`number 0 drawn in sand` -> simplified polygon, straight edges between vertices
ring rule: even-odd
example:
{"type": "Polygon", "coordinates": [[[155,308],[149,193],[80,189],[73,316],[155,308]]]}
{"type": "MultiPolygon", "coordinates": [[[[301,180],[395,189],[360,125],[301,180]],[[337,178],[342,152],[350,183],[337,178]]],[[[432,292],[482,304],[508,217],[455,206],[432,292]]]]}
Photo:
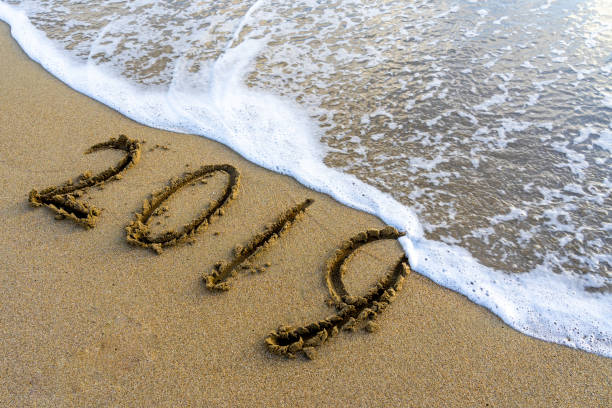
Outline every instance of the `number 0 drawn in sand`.
{"type": "Polygon", "coordinates": [[[142,213],[136,213],[136,220],[132,221],[126,228],[128,242],[134,245],[153,249],[157,254],[161,253],[164,247],[168,247],[192,239],[196,233],[204,228],[211,222],[213,217],[223,215],[225,207],[237,196],[240,179],[240,173],[234,166],[227,164],[206,165],[193,172],[187,173],[180,178],[172,181],[164,189],[153,194],[150,201],[145,198],[142,213]],[[184,226],[181,232],[170,230],[164,232],[152,238],[148,223],[152,215],[169,197],[187,185],[215,172],[223,172],[229,175],[229,180],[224,189],[220,198],[212,202],[210,206],[195,219],[184,226]]]}
{"type": "Polygon", "coordinates": [[[346,263],[356,252],[360,248],[369,243],[384,239],[396,239],[405,234],[398,232],[394,227],[386,227],[380,230],[370,230],[361,233],[344,243],[331,259],[327,262],[325,270],[325,277],[332,301],[336,308],[338,313],[317,322],[299,327],[281,326],[265,339],[266,347],[273,353],[294,359],[296,353],[301,352],[310,360],[316,356],[316,348],[335,335],[341,330],[355,330],[362,325],[367,331],[372,332],[377,330],[378,326],[374,321],[379,313],[386,309],[402,286],[404,278],[411,272],[407,259],[404,255],[392,271],[378,282],[376,286],[364,296],[351,296],[346,289],[342,279],[346,271],[346,263]]]}
{"type": "Polygon", "coordinates": [[[89,148],[84,154],[88,154],[102,150],[109,149],[124,150],[127,154],[114,166],[93,176],[88,172],[83,173],[76,184],[70,181],[58,186],[51,186],[41,191],[33,190],[29,193],[29,202],[33,207],[47,206],[57,213],[56,218],[60,219],[68,218],[87,228],[93,228],[100,213],[99,209],[94,206],[83,201],[77,200],[87,188],[101,185],[107,181],[122,179],[122,173],[134,165],[139,161],[141,150],[139,141],[128,139],[125,135],[120,135],[118,139],[112,138],[109,141],[97,144],[89,148]]]}

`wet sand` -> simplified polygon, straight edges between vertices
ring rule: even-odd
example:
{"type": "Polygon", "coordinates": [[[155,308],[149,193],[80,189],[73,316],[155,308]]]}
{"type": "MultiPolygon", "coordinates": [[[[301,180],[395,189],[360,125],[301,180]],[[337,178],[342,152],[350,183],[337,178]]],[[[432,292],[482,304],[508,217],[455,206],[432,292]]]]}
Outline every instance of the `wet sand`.
{"type": "MultiPolygon", "coordinates": [[[[324,274],[326,264],[343,242],[363,231],[385,227],[379,219],[346,207],[287,178],[255,166],[219,144],[197,136],[177,134],[144,127],[57,81],[23,53],[10,37],[7,25],[0,24],[0,118],[1,214],[0,283],[0,406],[363,406],[521,406],[606,407],[612,405],[612,360],[537,340],[513,330],[485,309],[413,272],[407,276],[393,303],[377,317],[378,331],[343,331],[318,348],[317,358],[311,361],[299,353],[294,360],[270,353],[263,340],[280,325],[302,326],[334,314],[324,274]],[[143,210],[143,201],[166,186],[170,179],[211,164],[230,164],[241,173],[236,197],[186,241],[164,248],[162,254],[127,242],[126,228],[143,210]],[[117,180],[110,180],[77,198],[101,210],[92,229],[68,219],[58,220],[51,208],[29,206],[27,193],[72,180],[89,169],[93,175],[116,164],[126,153],[114,149],[83,155],[87,148],[123,134],[142,142],[140,160],[117,180]],[[235,277],[230,277],[228,291],[209,291],[202,277],[215,271],[215,264],[231,262],[245,245],[288,210],[308,199],[315,201],[235,277]]],[[[209,179],[186,186],[166,200],[148,222],[154,235],[189,223],[221,195],[229,175],[216,171],[209,179]]],[[[351,294],[365,294],[404,255],[395,240],[369,244],[351,258],[343,281],[351,294]]]]}

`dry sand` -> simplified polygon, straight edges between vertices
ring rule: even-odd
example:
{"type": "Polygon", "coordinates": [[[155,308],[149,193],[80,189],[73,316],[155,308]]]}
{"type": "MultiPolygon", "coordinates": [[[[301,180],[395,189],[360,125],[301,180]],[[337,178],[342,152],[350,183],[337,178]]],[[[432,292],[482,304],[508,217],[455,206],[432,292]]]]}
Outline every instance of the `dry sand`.
{"type": "MultiPolygon", "coordinates": [[[[380,220],[341,205],[330,198],[304,188],[291,179],[256,167],[222,146],[201,137],[170,133],[142,126],[59,82],[24,55],[10,37],[7,25],[0,24],[0,139],[2,246],[0,250],[0,406],[372,406],[440,406],[611,407],[612,360],[530,338],[514,330],[481,307],[415,273],[409,275],[395,302],[379,316],[377,333],[343,332],[319,348],[319,357],[311,362],[301,356],[292,360],[269,353],[263,339],[281,324],[298,325],[317,321],[334,312],[324,301],[329,297],[323,274],[325,262],[343,241],[366,229],[384,227],[380,220]],[[166,248],[162,254],[127,244],[125,229],[151,193],[164,187],[169,179],[202,165],[226,163],[236,166],[242,176],[237,198],[192,243],[166,248]],[[64,182],[89,169],[96,173],[122,158],[116,150],[84,155],[86,149],[121,133],[144,141],[140,162],[124,173],[123,179],[106,183],[103,189],[93,188],[82,198],[102,210],[95,228],[88,230],[70,220],[56,220],[50,208],[28,206],[28,191],[64,182]],[[316,200],[297,223],[253,262],[256,268],[268,264],[264,273],[238,275],[229,292],[209,293],[201,279],[219,261],[230,262],[235,245],[242,245],[287,209],[309,198],[316,200]]],[[[395,240],[370,245],[352,259],[346,283],[352,293],[365,293],[403,254],[395,240]]],[[[156,217],[151,226],[159,231],[188,222],[221,191],[227,178],[218,172],[208,183],[185,188],[168,200],[168,212],[156,217]]]]}

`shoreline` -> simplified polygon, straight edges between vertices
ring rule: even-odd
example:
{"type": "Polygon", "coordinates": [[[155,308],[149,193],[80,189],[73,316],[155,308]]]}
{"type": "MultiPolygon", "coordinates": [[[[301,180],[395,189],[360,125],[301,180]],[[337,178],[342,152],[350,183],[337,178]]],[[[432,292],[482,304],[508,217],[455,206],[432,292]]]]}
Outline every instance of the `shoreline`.
{"type": "MultiPolygon", "coordinates": [[[[608,406],[612,360],[532,338],[515,331],[485,309],[413,272],[393,303],[379,316],[377,333],[343,333],[321,346],[317,360],[290,360],[270,354],[263,345],[266,334],[283,324],[298,325],[316,321],[334,312],[324,301],[328,296],[322,271],[326,262],[343,241],[367,229],[385,227],[376,217],[343,206],[325,195],[306,189],[291,179],[253,165],[221,145],[198,136],[184,135],[148,128],[67,87],[28,58],[11,38],[6,24],[1,24],[2,79],[1,114],[4,181],[2,211],[4,221],[2,258],[4,298],[1,305],[0,346],[6,352],[0,363],[0,401],[4,405],[145,405],[208,404],[218,406],[357,404],[437,406],[608,406]],[[126,244],[125,228],[142,209],[144,198],[164,187],[170,179],[205,164],[233,164],[241,173],[240,193],[223,214],[194,237],[195,242],[166,249],[161,255],[126,244]],[[144,141],[141,159],[120,179],[91,190],[86,200],[102,210],[94,229],[86,230],[68,220],[56,220],[50,209],[28,207],[28,191],[60,183],[89,169],[101,171],[122,157],[114,151],[82,155],[91,146],[121,134],[144,141]],[[255,262],[255,266],[271,265],[262,274],[240,274],[227,293],[210,294],[201,279],[219,261],[231,261],[233,247],[245,244],[284,211],[306,199],[315,199],[305,215],[255,262]]],[[[404,254],[398,243],[371,246],[353,260],[347,286],[365,291],[404,254]]],[[[188,189],[170,203],[168,223],[182,226],[200,209],[199,195],[188,189]]],[[[215,175],[204,192],[213,195],[224,182],[215,175]]]]}
{"type": "MultiPolygon", "coordinates": [[[[191,100],[190,92],[169,93],[147,92],[144,98],[129,80],[109,75],[93,66],[74,65],[40,32],[35,29],[24,15],[0,3],[0,16],[11,24],[11,33],[23,50],[55,77],[76,91],[94,99],[135,121],[150,127],[187,134],[206,135],[211,139],[220,142],[242,157],[262,167],[291,177],[304,186],[323,193],[352,208],[375,215],[385,222],[407,233],[399,241],[416,270],[436,283],[459,293],[491,311],[512,327],[527,335],[612,358],[609,334],[612,328],[600,312],[612,306],[611,299],[573,290],[576,285],[600,286],[595,276],[589,276],[592,285],[574,276],[542,271],[537,268],[528,273],[509,273],[493,268],[476,253],[469,252],[466,247],[441,240],[430,240],[415,212],[394,199],[392,194],[384,193],[354,176],[324,165],[319,146],[313,138],[310,122],[299,108],[284,103],[271,94],[250,91],[242,86],[242,70],[233,71],[225,85],[214,85],[204,98],[209,101],[201,105],[197,99],[183,104],[182,99],[191,100]],[[262,100],[282,110],[281,119],[277,109],[258,109],[262,100]],[[204,109],[203,116],[194,114],[204,109]],[[250,114],[240,114],[244,108],[250,114]]],[[[210,75],[225,77],[222,68],[239,53],[238,48],[231,53],[234,57],[218,59],[210,75]]],[[[430,204],[436,206],[443,203],[434,198],[430,204]]],[[[443,213],[434,218],[445,219],[443,213]]],[[[556,255],[546,251],[546,257],[556,255]]],[[[505,207],[497,210],[505,214],[505,207]]],[[[480,191],[479,184],[473,188],[480,191]]]]}

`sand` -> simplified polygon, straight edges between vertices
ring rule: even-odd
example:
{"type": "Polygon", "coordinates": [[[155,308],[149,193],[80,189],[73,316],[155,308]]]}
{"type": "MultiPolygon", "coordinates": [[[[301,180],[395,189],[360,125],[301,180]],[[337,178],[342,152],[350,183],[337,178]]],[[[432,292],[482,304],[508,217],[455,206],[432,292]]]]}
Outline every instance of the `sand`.
{"type": "MultiPolygon", "coordinates": [[[[221,145],[197,136],[170,133],[142,126],[57,81],[23,53],[10,37],[7,25],[0,24],[0,99],[1,233],[0,264],[0,406],[452,406],[606,407],[612,405],[612,360],[531,338],[508,327],[493,314],[414,272],[407,276],[391,304],[377,317],[375,330],[342,331],[317,348],[317,358],[311,361],[300,354],[292,359],[270,353],[264,339],[281,325],[301,326],[320,321],[337,312],[331,305],[324,269],[342,243],[364,231],[385,227],[377,218],[345,207],[326,196],[304,188],[290,178],[256,167],[221,145]],[[135,221],[153,192],[163,190],[170,180],[206,165],[231,165],[241,173],[236,197],[182,242],[164,248],[162,254],[127,243],[126,226],[135,221]],[[64,218],[45,207],[29,206],[28,192],[72,181],[89,169],[91,176],[117,164],[127,153],[113,149],[83,155],[88,148],[122,134],[141,143],[141,159],[118,178],[88,189],[78,200],[99,209],[93,229],[64,218]],[[236,268],[227,291],[208,291],[203,277],[229,262],[254,238],[291,209],[309,198],[314,202],[242,269],[236,268]]],[[[170,195],[149,218],[149,228],[155,236],[190,223],[218,201],[229,182],[228,174],[216,171],[170,195]]],[[[395,267],[404,253],[395,240],[371,242],[347,259],[342,279],[349,294],[362,296],[395,267]]]]}

